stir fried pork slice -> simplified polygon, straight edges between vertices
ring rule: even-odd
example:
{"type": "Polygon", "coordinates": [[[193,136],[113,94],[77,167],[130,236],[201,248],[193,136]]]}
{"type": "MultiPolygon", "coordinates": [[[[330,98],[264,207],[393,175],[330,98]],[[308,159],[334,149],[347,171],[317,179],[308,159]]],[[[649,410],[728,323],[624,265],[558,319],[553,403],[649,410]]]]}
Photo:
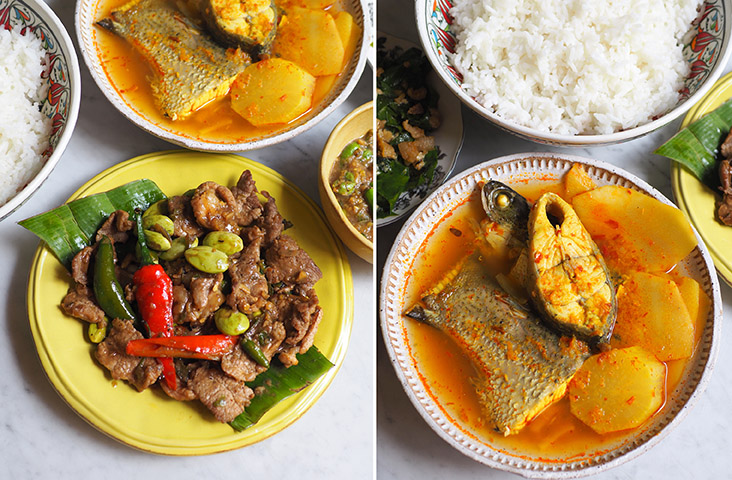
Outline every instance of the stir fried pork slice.
{"type": "Polygon", "coordinates": [[[322,310],[316,292],[310,288],[305,295],[280,292],[273,296],[272,300],[278,312],[279,318],[286,330],[286,337],[278,357],[286,367],[299,363],[294,355],[304,353],[313,345],[315,335],[319,324],[322,318],[322,310]]]}
{"type": "Polygon", "coordinates": [[[126,347],[129,341],[143,338],[142,334],[135,329],[132,321],[127,320],[113,319],[110,334],[99,344],[95,352],[96,359],[109,370],[112,378],[126,380],[141,391],[155,383],[162,373],[162,366],[155,358],[142,358],[126,354],[126,347]]]}
{"type": "Polygon", "coordinates": [[[248,226],[262,215],[263,207],[257,195],[257,191],[256,186],[250,171],[246,169],[241,175],[236,185],[230,189],[239,205],[239,213],[237,221],[240,226],[248,226]]]}
{"type": "Polygon", "coordinates": [[[129,214],[123,210],[117,210],[111,214],[97,231],[95,239],[96,242],[100,241],[103,236],[107,236],[115,243],[123,243],[128,240],[130,233],[134,226],[134,222],[129,219],[129,214]]]}
{"type": "Polygon", "coordinates": [[[89,281],[89,267],[91,263],[92,257],[95,251],[95,248],[91,246],[86,246],[73,257],[71,265],[71,269],[72,277],[77,284],[87,285],[89,281]]]}
{"type": "Polygon", "coordinates": [[[267,266],[265,270],[265,274],[269,282],[275,284],[280,282],[284,282],[290,284],[306,285],[313,286],[322,276],[322,272],[307,253],[300,247],[295,240],[287,235],[281,235],[265,252],[265,262],[267,266]]]}
{"type": "Polygon", "coordinates": [[[203,235],[205,231],[196,221],[190,202],[190,198],[186,196],[183,195],[179,196],[173,196],[168,199],[168,207],[169,215],[174,223],[174,236],[189,236],[190,238],[199,237],[203,235]]]}
{"type": "Polygon", "coordinates": [[[177,384],[177,388],[173,391],[167,384],[167,382],[160,382],[160,386],[167,395],[175,400],[182,401],[191,401],[197,398],[195,394],[188,384],[189,371],[193,368],[184,363],[182,359],[174,359],[175,367],[178,379],[177,384]]]}
{"type": "Polygon", "coordinates": [[[238,222],[240,207],[232,192],[228,187],[220,185],[212,181],[208,181],[201,184],[196,190],[190,201],[194,215],[199,225],[209,230],[226,231],[237,233],[239,231],[238,222]]]}
{"type": "Polygon", "coordinates": [[[255,223],[264,233],[264,237],[262,241],[262,246],[266,248],[280,236],[284,230],[284,220],[277,208],[275,199],[269,195],[267,191],[261,191],[262,195],[267,198],[267,202],[263,204],[263,214],[257,219],[255,223]]]}
{"type": "MultiPolygon", "coordinates": [[[[221,290],[221,286],[223,279],[223,274],[204,274],[191,280],[185,305],[182,308],[182,314],[177,320],[182,323],[189,323],[195,325],[201,325],[224,303],[225,297],[221,290]]],[[[174,305],[174,311],[181,310],[180,306],[174,305]]],[[[174,286],[174,303],[176,298],[174,286]]]]}
{"type": "Polygon", "coordinates": [[[103,322],[105,315],[103,310],[98,306],[93,298],[93,294],[90,287],[77,282],[68,292],[61,302],[61,308],[67,315],[95,324],[103,322]]]}
{"type": "Polygon", "coordinates": [[[204,405],[210,410],[219,421],[226,423],[233,421],[249,404],[254,395],[254,391],[244,383],[229,376],[207,361],[202,364],[192,372],[189,381],[190,388],[204,405]]]}
{"type": "MultiPolygon", "coordinates": [[[[260,373],[267,369],[260,365],[238,347],[231,352],[226,354],[222,359],[221,366],[225,372],[233,377],[243,381],[251,381],[260,373]]],[[[265,321],[251,338],[258,343],[265,357],[270,361],[280,349],[286,337],[286,333],[285,328],[282,323],[270,317],[269,312],[265,321]]]]}
{"type": "MultiPolygon", "coordinates": [[[[732,165],[730,164],[730,160],[724,160],[720,162],[719,171],[719,175],[721,187],[722,197],[717,203],[717,217],[724,225],[732,226],[732,165]]],[[[725,143],[730,142],[730,149],[732,149],[732,141],[729,136],[728,139],[725,143]]]]}
{"type": "Polygon", "coordinates": [[[260,250],[263,234],[259,228],[253,227],[259,234],[251,238],[251,242],[238,254],[232,257],[228,272],[231,280],[231,292],[227,298],[227,304],[232,308],[248,314],[259,310],[263,307],[268,295],[268,285],[266,279],[260,270],[261,259],[260,250]]]}
{"type": "Polygon", "coordinates": [[[259,364],[254,360],[239,347],[237,347],[222,357],[221,363],[221,367],[224,372],[234,378],[240,381],[251,381],[255,379],[257,375],[267,370],[267,368],[259,364]]]}

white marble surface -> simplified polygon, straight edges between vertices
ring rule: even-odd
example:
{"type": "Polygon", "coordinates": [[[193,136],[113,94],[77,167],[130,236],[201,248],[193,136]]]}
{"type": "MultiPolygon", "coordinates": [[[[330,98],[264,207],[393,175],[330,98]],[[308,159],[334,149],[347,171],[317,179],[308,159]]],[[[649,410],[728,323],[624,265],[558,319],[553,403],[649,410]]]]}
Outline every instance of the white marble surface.
{"type": "MultiPolygon", "coordinates": [[[[639,458],[594,477],[605,480],[647,479],[731,479],[732,475],[729,465],[730,454],[729,429],[732,424],[732,409],[729,404],[732,388],[732,290],[723,283],[722,292],[725,313],[723,321],[720,353],[709,386],[683,422],[655,447],[639,458]]],[[[492,469],[474,461],[453,449],[434,432],[416,411],[401,387],[390,363],[380,333],[377,348],[377,475],[379,480],[476,479],[508,480],[519,476],[492,469]]],[[[591,148],[552,148],[525,141],[499,130],[470,110],[463,107],[465,129],[464,144],[454,172],[460,172],[473,165],[503,155],[525,152],[552,151],[586,156],[616,164],[650,183],[668,197],[672,198],[669,161],[651,152],[678,130],[680,120],[650,135],[621,145],[591,148]]],[[[406,0],[379,0],[377,4],[377,22],[379,30],[418,42],[413,12],[414,3],[406,0]]],[[[403,222],[378,229],[377,281],[390,247],[403,222]]]]}
{"type": "MultiPolygon", "coordinates": [[[[211,478],[329,478],[368,479],[374,476],[374,350],[375,340],[372,266],[348,252],[354,283],[355,315],[350,344],[344,362],[329,389],[305,415],[285,430],[262,442],[239,450],[201,457],[170,457],[144,453],[121,444],[94,429],[65,404],[46,378],[38,358],[29,327],[25,301],[26,286],[31,260],[38,243],[34,236],[17,225],[18,221],[61,204],[80,186],[99,172],[119,162],[141,154],[177,148],[138,129],[115,110],[98,89],[82,61],[83,98],[77,127],[61,161],[37,193],[15,213],[0,222],[0,267],[6,273],[0,277],[0,317],[4,334],[0,338],[0,364],[4,365],[0,385],[0,479],[74,479],[95,477],[107,479],[156,478],[211,478]]],[[[316,179],[320,153],[330,131],[341,118],[372,97],[372,71],[367,67],[353,95],[327,119],[295,140],[244,155],[278,171],[296,184],[319,204],[316,179]]],[[[74,28],[74,2],[69,0],[47,0],[77,43],[74,28]]]]}

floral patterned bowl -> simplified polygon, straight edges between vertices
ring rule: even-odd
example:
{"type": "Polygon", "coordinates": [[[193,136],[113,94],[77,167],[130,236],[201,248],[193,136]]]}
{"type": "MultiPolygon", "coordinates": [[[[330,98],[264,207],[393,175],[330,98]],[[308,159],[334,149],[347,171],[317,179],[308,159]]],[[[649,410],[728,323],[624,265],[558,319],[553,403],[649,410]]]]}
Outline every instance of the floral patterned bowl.
{"type": "Polygon", "coordinates": [[[732,0],[706,0],[688,35],[683,54],[691,67],[690,73],[680,94],[678,103],[669,111],[650,122],[637,127],[608,134],[580,135],[565,135],[545,132],[508,121],[497,115],[492,109],[485,107],[462,88],[462,76],[452,63],[452,56],[455,52],[457,41],[452,27],[453,19],[450,13],[453,0],[417,0],[416,5],[416,19],[421,42],[425,52],[442,81],[469,107],[501,128],[519,136],[539,143],[564,146],[583,146],[621,143],[647,134],[667,124],[682,115],[708,91],[719,77],[725,68],[731,52],[729,39],[732,32],[732,22],[726,22],[728,12],[732,15],[732,0]]]}
{"type": "Polygon", "coordinates": [[[20,187],[17,193],[4,204],[0,205],[0,219],[4,218],[21,206],[40,186],[49,175],[60,159],[75,127],[79,109],[81,93],[79,64],[72,41],[61,22],[50,8],[42,0],[0,0],[0,28],[26,35],[33,35],[40,39],[47,54],[47,65],[41,76],[48,85],[48,94],[41,106],[41,112],[53,121],[48,148],[42,153],[43,165],[40,170],[27,184],[20,187]]]}

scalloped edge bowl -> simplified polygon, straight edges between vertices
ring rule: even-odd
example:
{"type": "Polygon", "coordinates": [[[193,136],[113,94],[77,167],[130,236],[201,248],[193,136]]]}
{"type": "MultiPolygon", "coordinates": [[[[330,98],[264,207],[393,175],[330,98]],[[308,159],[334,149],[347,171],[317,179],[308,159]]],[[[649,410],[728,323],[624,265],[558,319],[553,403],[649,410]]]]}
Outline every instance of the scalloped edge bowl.
{"type": "Polygon", "coordinates": [[[410,352],[410,344],[403,316],[405,289],[415,257],[424,241],[442,219],[468,198],[478,182],[491,178],[508,183],[533,181],[555,183],[575,163],[580,163],[599,186],[615,184],[641,191],[669,205],[673,205],[667,198],[641,179],[613,165],[583,157],[548,153],[522,153],[498,158],[475,166],[454,177],[421,204],[407,221],[398,235],[386,261],[381,281],[380,299],[380,322],[386,348],[399,380],[415,408],[433,430],[451,446],[476,461],[494,468],[533,478],[578,478],[598,473],[626,462],[644,453],[659,442],[681,421],[696,402],[708,383],[717,357],[721,332],[722,304],[719,283],[711,256],[695,230],[699,244],[678,266],[700,283],[711,300],[710,311],[696,351],[686,367],[675,391],[669,395],[663,409],[648,422],[629,433],[612,448],[595,454],[591,452],[564,460],[545,460],[531,457],[524,452],[511,452],[493,445],[460,423],[457,416],[446,414],[438,400],[440,392],[432,393],[425,384],[416,361],[410,352]]]}

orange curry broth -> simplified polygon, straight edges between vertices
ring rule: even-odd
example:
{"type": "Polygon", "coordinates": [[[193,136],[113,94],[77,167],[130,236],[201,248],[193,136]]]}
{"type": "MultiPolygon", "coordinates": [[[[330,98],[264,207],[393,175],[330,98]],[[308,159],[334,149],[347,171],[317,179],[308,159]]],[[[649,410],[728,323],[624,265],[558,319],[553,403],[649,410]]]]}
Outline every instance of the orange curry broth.
{"type": "MultiPolygon", "coordinates": [[[[204,140],[216,143],[236,143],[250,139],[268,136],[283,129],[286,124],[277,124],[255,127],[235,112],[231,106],[230,94],[214,100],[200,108],[189,117],[175,122],[163,116],[155,106],[151,87],[147,78],[151,72],[150,67],[127,41],[99,26],[94,26],[94,33],[97,56],[110,83],[128,107],[154,124],[165,130],[187,138],[204,140]]],[[[325,98],[337,81],[340,75],[317,76],[311,107],[298,118],[306,115],[325,98]]],[[[94,17],[97,21],[106,17],[114,10],[129,2],[129,0],[99,0],[94,17]]],[[[327,10],[333,12],[343,10],[341,2],[337,2],[327,10]]]]}
{"type": "MultiPolygon", "coordinates": [[[[445,415],[460,426],[463,434],[508,454],[540,461],[578,461],[602,454],[628,441],[637,429],[601,435],[596,433],[571,413],[567,396],[547,408],[517,434],[506,437],[494,430],[485,416],[471,379],[478,374],[470,361],[457,344],[447,335],[435,328],[411,319],[406,319],[404,326],[410,352],[417,366],[419,375],[428,393],[439,406],[445,415]]],[[[405,288],[404,309],[418,301],[421,293],[434,285],[466,255],[475,249],[475,235],[470,224],[485,217],[478,194],[474,192],[466,202],[443,217],[421,246],[412,266],[405,288]]],[[[559,183],[545,184],[539,186],[511,185],[532,203],[543,193],[550,191],[562,195],[562,189],[559,183]]],[[[666,397],[674,391],[689,360],[666,362],[667,372],[666,397]]],[[[487,259],[497,273],[508,269],[499,259],[487,259]]]]}

